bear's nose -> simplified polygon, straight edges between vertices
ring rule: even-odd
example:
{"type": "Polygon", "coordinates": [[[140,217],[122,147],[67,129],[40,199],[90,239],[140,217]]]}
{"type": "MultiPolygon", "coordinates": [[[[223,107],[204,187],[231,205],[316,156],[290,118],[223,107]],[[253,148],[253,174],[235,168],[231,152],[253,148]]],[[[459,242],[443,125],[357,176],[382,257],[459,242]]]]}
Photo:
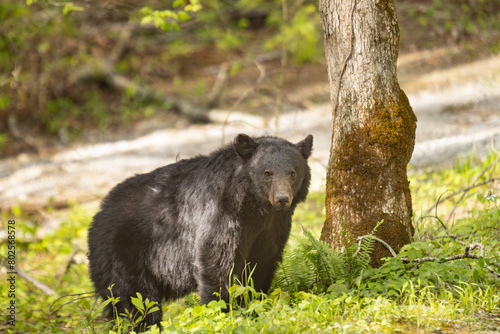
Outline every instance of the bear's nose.
{"type": "Polygon", "coordinates": [[[276,203],[278,203],[278,204],[283,206],[289,204],[290,201],[288,196],[277,196],[276,199],[276,203]]]}

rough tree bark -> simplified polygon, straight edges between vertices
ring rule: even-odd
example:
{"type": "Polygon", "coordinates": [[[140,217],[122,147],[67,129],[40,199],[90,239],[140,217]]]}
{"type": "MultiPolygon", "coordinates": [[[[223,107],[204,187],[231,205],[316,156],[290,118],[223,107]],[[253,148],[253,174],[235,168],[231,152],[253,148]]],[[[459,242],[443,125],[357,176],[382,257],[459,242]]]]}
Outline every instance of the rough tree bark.
{"type": "MultiPolygon", "coordinates": [[[[384,220],[377,230],[376,235],[385,241],[397,251],[404,245],[410,242],[414,231],[412,225],[412,205],[407,174],[407,165],[413,152],[416,126],[416,118],[405,94],[399,87],[396,68],[399,40],[399,30],[393,0],[320,0],[319,4],[324,36],[327,66],[331,90],[333,131],[326,187],[326,219],[320,239],[343,251],[349,241],[349,235],[355,238],[370,233],[379,221],[384,220]]],[[[391,256],[385,247],[376,242],[372,257],[372,265],[380,266],[382,257],[391,256]]]]}

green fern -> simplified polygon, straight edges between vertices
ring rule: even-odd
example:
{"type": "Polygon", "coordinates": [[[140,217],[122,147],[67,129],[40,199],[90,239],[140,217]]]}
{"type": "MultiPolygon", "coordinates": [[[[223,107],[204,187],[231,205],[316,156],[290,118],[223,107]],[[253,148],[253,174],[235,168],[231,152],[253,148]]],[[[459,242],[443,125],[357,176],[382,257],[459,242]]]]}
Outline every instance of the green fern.
{"type": "Polygon", "coordinates": [[[273,283],[273,288],[279,288],[290,293],[294,293],[299,291],[324,292],[334,283],[338,281],[345,281],[347,273],[345,263],[341,254],[331,248],[325,243],[314,238],[311,233],[303,229],[305,236],[294,236],[296,242],[289,245],[285,251],[282,262],[276,273],[273,283]]]}
{"type": "Polygon", "coordinates": [[[347,246],[346,251],[344,254],[347,265],[348,264],[350,275],[350,281],[356,277],[365,269],[370,267],[371,260],[371,256],[376,241],[373,237],[375,234],[378,228],[383,222],[383,219],[376,224],[371,233],[365,236],[361,241],[357,243],[352,243],[348,248],[347,246]]]}
{"type": "Polygon", "coordinates": [[[289,244],[286,249],[283,255],[283,259],[275,275],[275,278],[273,282],[273,288],[280,288],[284,291],[292,293],[300,291],[308,291],[316,282],[315,270],[313,264],[304,257],[300,241],[301,237],[293,236],[297,243],[289,244]]]}
{"type": "Polygon", "coordinates": [[[318,285],[325,290],[332,284],[340,280],[345,280],[346,275],[347,273],[345,263],[342,258],[342,254],[332,248],[324,242],[315,239],[309,231],[303,230],[304,234],[308,241],[302,243],[303,249],[303,255],[313,264],[318,285]]]}
{"type": "Polygon", "coordinates": [[[273,289],[278,288],[292,294],[301,291],[315,292],[316,293],[329,291],[340,283],[349,287],[365,268],[369,268],[375,239],[370,237],[374,235],[378,226],[384,221],[380,221],[375,227],[372,232],[368,236],[364,237],[361,243],[353,243],[342,253],[332,248],[327,244],[314,238],[312,234],[303,228],[303,236],[293,236],[296,242],[289,244],[285,250],[281,264],[276,272],[272,287],[273,289]]]}

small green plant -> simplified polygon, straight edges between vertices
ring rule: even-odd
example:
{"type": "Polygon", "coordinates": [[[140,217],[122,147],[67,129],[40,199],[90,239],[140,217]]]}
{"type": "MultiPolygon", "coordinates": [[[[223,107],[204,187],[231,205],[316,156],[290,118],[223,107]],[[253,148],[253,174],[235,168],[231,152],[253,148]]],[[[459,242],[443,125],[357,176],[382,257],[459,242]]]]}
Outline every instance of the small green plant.
{"type": "MultiPolygon", "coordinates": [[[[82,311],[84,315],[83,317],[85,324],[85,326],[93,332],[95,332],[99,329],[96,326],[97,320],[103,313],[107,306],[111,303],[117,302],[111,298],[101,303],[96,307],[95,307],[86,301],[81,301],[79,306],[82,311]]],[[[96,298],[94,295],[91,297],[96,298]]]]}
{"type": "MultiPolygon", "coordinates": [[[[135,306],[135,310],[125,310],[125,314],[120,314],[121,318],[123,316],[127,323],[125,328],[130,327],[135,328],[141,325],[141,324],[148,314],[150,314],[159,310],[159,307],[155,301],[150,301],[146,298],[144,301],[141,294],[137,292],[137,297],[131,297],[131,303],[135,306]]],[[[119,321],[117,320],[117,325],[119,325],[119,321]]],[[[122,328],[122,326],[118,326],[118,328],[122,328]]],[[[118,316],[117,319],[120,319],[118,316]]]]}

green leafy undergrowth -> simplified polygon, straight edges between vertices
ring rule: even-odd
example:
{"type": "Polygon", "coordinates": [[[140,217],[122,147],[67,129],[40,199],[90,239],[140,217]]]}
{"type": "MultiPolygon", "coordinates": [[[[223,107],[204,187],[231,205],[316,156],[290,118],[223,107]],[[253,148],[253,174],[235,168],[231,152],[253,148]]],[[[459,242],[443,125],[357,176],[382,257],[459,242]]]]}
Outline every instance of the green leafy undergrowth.
{"type": "MultiPolygon", "coordinates": [[[[8,303],[15,302],[16,307],[15,314],[16,318],[15,327],[2,322],[5,333],[58,333],[76,331],[81,328],[85,328],[86,309],[84,305],[89,305],[92,301],[83,299],[57,309],[64,303],[78,298],[78,296],[69,296],[54,305],[51,304],[60,296],[78,294],[94,290],[89,278],[86,262],[86,238],[88,225],[92,214],[89,210],[75,205],[71,210],[64,215],[64,220],[56,230],[50,231],[41,229],[40,224],[36,219],[27,215],[17,208],[12,210],[11,215],[2,212],[2,222],[15,221],[16,234],[15,247],[16,254],[14,272],[17,272],[14,289],[14,296],[9,297],[8,292],[12,288],[4,284],[0,284],[1,305],[2,309],[6,309],[8,303]],[[58,296],[47,294],[26,279],[22,277],[21,271],[29,275],[54,291],[58,296]]],[[[6,240],[1,240],[0,249],[7,249],[6,240]]],[[[0,261],[5,264],[4,252],[2,252],[0,261]]]]}
{"type": "Polygon", "coordinates": [[[456,219],[469,216],[474,212],[482,211],[493,206],[492,202],[487,200],[486,195],[493,189],[500,190],[497,182],[493,182],[500,177],[499,162],[499,155],[493,151],[481,159],[473,152],[468,156],[455,162],[452,168],[437,169],[430,167],[424,171],[416,170],[409,166],[409,178],[415,215],[415,224],[417,229],[421,228],[428,229],[426,233],[440,226],[438,218],[444,223],[452,225],[456,219]]]}
{"type": "MultiPolygon", "coordinates": [[[[412,175],[414,207],[427,207],[446,190],[456,191],[481,182],[485,184],[471,188],[460,202],[455,197],[445,201],[429,223],[424,224],[416,218],[418,232],[413,243],[405,246],[396,257],[390,258],[379,268],[370,268],[368,256],[376,239],[366,237],[360,245],[354,244],[341,254],[317,240],[324,219],[323,194],[311,194],[306,202],[300,205],[294,218],[294,231],[275,276],[272,289],[266,297],[252,288],[251,272],[245,282],[234,282],[230,288],[231,302],[217,301],[201,306],[197,294],[192,294],[178,301],[161,305],[165,315],[162,323],[165,333],[297,333],[301,332],[362,333],[422,333],[443,332],[464,333],[473,331],[494,332],[500,317],[500,286],[498,274],[500,270],[500,210],[498,204],[498,182],[487,182],[500,176],[496,166],[497,156],[493,153],[483,161],[471,162],[449,169],[412,175]],[[452,220],[446,219],[452,209],[460,213],[452,220]],[[304,226],[304,232],[300,232],[300,225],[304,226]]],[[[127,333],[144,313],[154,311],[157,306],[137,295],[134,304],[138,310],[131,310],[132,319],[108,322],[102,315],[103,307],[114,300],[103,301],[86,293],[93,290],[86,263],[86,233],[94,210],[75,205],[63,217],[63,223],[55,230],[42,229],[43,223],[17,209],[2,214],[2,222],[16,220],[16,266],[54,290],[62,299],[46,294],[24,279],[17,277],[15,289],[16,326],[1,324],[6,333],[127,333]]],[[[9,288],[6,284],[0,284],[0,294],[6,297],[9,288]]],[[[6,308],[10,299],[1,299],[1,307],[6,308]]],[[[148,332],[157,334],[160,329],[153,327],[148,332]]],[[[8,245],[5,239],[1,244],[3,250],[8,245]]]]}
{"type": "MultiPolygon", "coordinates": [[[[175,303],[168,305],[165,309],[165,316],[162,324],[165,333],[303,333],[318,332],[341,333],[388,333],[401,331],[414,333],[427,332],[433,329],[448,328],[456,332],[465,326],[470,329],[474,328],[473,318],[478,310],[491,310],[490,304],[498,303],[498,290],[477,288],[460,290],[463,298],[459,299],[443,290],[441,295],[430,291],[425,287],[408,284],[402,292],[400,298],[396,300],[382,296],[368,297],[353,293],[345,293],[340,296],[336,293],[316,294],[305,292],[298,292],[293,295],[276,288],[264,299],[259,298],[251,301],[246,308],[236,308],[227,313],[222,310],[227,306],[223,301],[214,301],[206,305],[198,305],[186,308],[175,303]]],[[[149,333],[160,333],[155,326],[149,333]]],[[[236,285],[234,291],[240,287],[236,285]]]]}

